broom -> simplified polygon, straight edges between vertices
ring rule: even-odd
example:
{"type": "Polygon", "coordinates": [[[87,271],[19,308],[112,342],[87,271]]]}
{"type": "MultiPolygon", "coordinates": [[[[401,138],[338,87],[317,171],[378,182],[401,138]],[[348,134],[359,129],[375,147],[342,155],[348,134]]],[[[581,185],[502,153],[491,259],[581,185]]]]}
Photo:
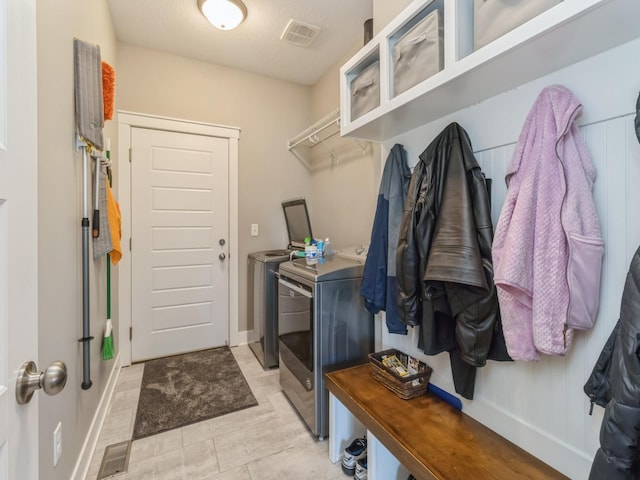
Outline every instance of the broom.
{"type": "MultiPolygon", "coordinates": [[[[111,284],[110,259],[110,255],[107,253],[106,277],[107,287],[107,317],[104,337],[103,340],[102,356],[103,360],[111,360],[114,356],[113,331],[111,317],[111,284]]],[[[106,154],[108,161],[110,158],[110,152],[109,147],[107,147],[106,154]]],[[[108,168],[108,181],[111,183],[110,168],[108,168]]],[[[107,144],[110,144],[109,140],[107,140],[107,144]]]]}
{"type": "Polygon", "coordinates": [[[112,325],[111,319],[107,319],[102,349],[102,360],[109,360],[113,358],[114,354],[113,336],[112,325]]]}
{"type": "MultiPolygon", "coordinates": [[[[112,119],[114,106],[115,73],[113,67],[105,62],[101,62],[102,69],[104,121],[112,119]]],[[[102,349],[102,356],[103,360],[111,360],[114,356],[113,331],[111,317],[111,293],[110,270],[110,259],[108,255],[107,262],[107,317],[102,349]]],[[[105,152],[107,160],[110,160],[110,142],[108,138],[105,152]]],[[[107,171],[109,184],[111,184],[111,170],[108,166],[107,171]]]]}

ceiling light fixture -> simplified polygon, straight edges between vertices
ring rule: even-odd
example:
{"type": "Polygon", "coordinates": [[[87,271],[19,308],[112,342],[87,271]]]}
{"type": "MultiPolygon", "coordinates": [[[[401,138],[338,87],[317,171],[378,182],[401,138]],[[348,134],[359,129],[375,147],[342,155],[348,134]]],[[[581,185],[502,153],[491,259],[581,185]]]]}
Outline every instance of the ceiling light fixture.
{"type": "Polygon", "coordinates": [[[247,11],[246,7],[241,0],[198,0],[198,5],[202,13],[214,27],[223,30],[230,30],[235,28],[247,17],[247,11]]]}

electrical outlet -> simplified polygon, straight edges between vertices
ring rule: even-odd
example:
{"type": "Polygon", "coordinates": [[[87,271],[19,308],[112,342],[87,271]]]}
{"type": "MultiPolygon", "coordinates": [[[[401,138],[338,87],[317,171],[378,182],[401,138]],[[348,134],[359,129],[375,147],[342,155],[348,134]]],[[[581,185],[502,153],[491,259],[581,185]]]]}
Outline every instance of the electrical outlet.
{"type": "Polygon", "coordinates": [[[61,456],[62,452],[62,426],[60,421],[53,432],[53,466],[56,466],[61,456]]]}
{"type": "Polygon", "coordinates": [[[254,237],[259,235],[258,224],[251,224],[251,236],[255,236],[254,237]]]}

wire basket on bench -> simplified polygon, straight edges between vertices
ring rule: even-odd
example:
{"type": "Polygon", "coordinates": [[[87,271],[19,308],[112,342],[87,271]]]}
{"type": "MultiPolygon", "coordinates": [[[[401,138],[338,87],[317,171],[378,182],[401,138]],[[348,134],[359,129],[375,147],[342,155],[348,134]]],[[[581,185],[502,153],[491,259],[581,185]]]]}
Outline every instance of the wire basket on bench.
{"type": "Polygon", "coordinates": [[[400,397],[406,400],[425,394],[427,389],[432,370],[427,364],[396,349],[391,349],[369,354],[373,378],[400,397]],[[394,355],[410,371],[416,372],[402,376],[397,373],[383,364],[384,359],[394,355]]]}

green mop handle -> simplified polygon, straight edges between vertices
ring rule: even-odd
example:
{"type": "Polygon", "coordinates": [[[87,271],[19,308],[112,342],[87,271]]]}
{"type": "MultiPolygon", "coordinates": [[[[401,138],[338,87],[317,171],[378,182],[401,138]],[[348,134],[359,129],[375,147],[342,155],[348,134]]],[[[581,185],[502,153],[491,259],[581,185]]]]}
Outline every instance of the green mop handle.
{"type": "Polygon", "coordinates": [[[107,254],[107,266],[106,271],[107,293],[107,319],[111,319],[111,291],[110,278],[111,274],[110,269],[110,254],[107,254]]]}
{"type": "MultiPolygon", "coordinates": [[[[106,279],[107,285],[107,319],[111,319],[111,284],[110,280],[111,274],[110,269],[111,260],[109,252],[107,255],[106,279]]],[[[111,168],[110,163],[107,168],[107,178],[109,182],[109,186],[112,187],[112,179],[111,168]]],[[[105,153],[108,161],[110,160],[110,149],[107,149],[105,153]]]]}

